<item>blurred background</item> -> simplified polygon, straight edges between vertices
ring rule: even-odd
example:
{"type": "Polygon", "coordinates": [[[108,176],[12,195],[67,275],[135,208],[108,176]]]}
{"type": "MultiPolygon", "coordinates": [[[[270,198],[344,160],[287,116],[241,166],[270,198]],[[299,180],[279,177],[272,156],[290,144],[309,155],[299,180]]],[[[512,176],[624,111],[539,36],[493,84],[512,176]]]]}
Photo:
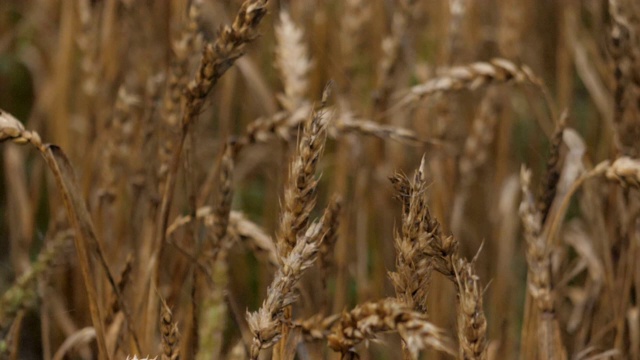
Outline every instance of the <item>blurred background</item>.
{"type": "MultiPolygon", "coordinates": [[[[364,302],[395,295],[387,273],[395,268],[394,232],[400,228],[401,206],[388,179],[397,171],[411,175],[425,155],[429,207],[444,231],[459,240],[461,256],[476,259],[475,268],[483,286],[489,359],[525,358],[536,337],[526,333],[527,272],[526,251],[518,210],[521,198],[518,178],[523,163],[533,171],[533,191],[544,193],[548,161],[558,169],[571,149],[557,137],[561,113],[566,112],[566,125],[585,147],[578,161],[586,170],[600,161],[624,155],[638,158],[640,130],[640,5],[633,0],[485,0],[373,0],[271,1],[257,37],[214,87],[190,135],[185,156],[189,165],[180,166],[169,223],[178,216],[191,214],[190,197],[211,180],[225,141],[249,134],[254,124],[279,116],[287,120],[265,128],[265,135],[245,146],[235,159],[233,208],[273,237],[277,228],[288,166],[298,133],[292,114],[305,118],[330,78],[335,82],[330,114],[334,123],[319,168],[318,202],[311,218],[319,217],[332,194],[340,193],[344,203],[333,261],[327,274],[314,267],[306,273],[294,318],[337,313],[364,302]],[[512,76],[479,75],[480,79],[404,102],[413,87],[499,57],[521,72],[525,69],[541,81],[537,84],[512,76]],[[388,127],[376,132],[346,128],[352,119],[388,127]],[[400,128],[411,132],[413,139],[395,135],[400,128]]],[[[0,107],[40,134],[44,141],[61,146],[73,165],[111,270],[118,275],[130,266],[130,278],[122,290],[142,339],[143,354],[160,354],[158,323],[147,319],[138,300],[150,296],[142,275],[147,264],[145,245],[150,243],[170,157],[179,130],[180,96],[200,61],[202,44],[214,40],[221,25],[231,23],[242,1],[203,0],[194,18],[189,0],[3,0],[0,4],[0,107]]],[[[638,191],[595,180],[572,200],[551,256],[557,318],[566,352],[576,360],[615,348],[618,359],[640,356],[638,304],[640,269],[631,256],[638,255],[638,191]],[[575,249],[585,242],[588,250],[575,249]]],[[[54,183],[36,150],[3,143],[0,178],[0,289],[2,293],[30,268],[51,239],[69,226],[54,183]]],[[[51,358],[67,338],[92,323],[74,248],[69,241],[46,266],[2,336],[13,339],[5,353],[17,359],[51,358]]],[[[264,298],[274,270],[248,247],[234,246],[228,254],[228,299],[217,357],[230,358],[243,335],[244,310],[256,311],[264,298]]],[[[189,334],[192,284],[188,257],[175,247],[167,246],[161,259],[159,293],[169,303],[182,334],[189,334]]],[[[456,337],[456,292],[454,284],[435,274],[430,285],[428,318],[456,337]]],[[[385,335],[378,341],[357,348],[362,359],[398,359],[399,338],[385,335]]],[[[129,332],[123,328],[116,337],[116,359],[134,353],[129,332]]],[[[188,248],[206,235],[179,229],[169,239],[188,248]]],[[[105,277],[98,270],[94,276],[104,309],[109,308],[111,292],[105,277]]],[[[66,358],[91,358],[96,345],[91,340],[72,347],[66,358]]],[[[313,343],[304,358],[336,358],[325,345],[313,343]]],[[[438,354],[426,352],[424,358],[438,358],[438,354]]]]}

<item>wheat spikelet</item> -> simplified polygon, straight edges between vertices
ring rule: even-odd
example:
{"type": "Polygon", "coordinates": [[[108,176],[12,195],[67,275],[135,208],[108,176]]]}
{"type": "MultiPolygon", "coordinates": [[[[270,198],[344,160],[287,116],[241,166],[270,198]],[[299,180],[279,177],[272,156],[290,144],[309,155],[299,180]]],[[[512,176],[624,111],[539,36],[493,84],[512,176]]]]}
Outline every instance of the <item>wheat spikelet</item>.
{"type": "Polygon", "coordinates": [[[38,150],[42,152],[46,151],[39,135],[35,132],[25,130],[25,129],[21,122],[7,112],[0,109],[0,142],[9,140],[17,144],[25,144],[30,143],[35,146],[38,150]]]}
{"type": "Polygon", "coordinates": [[[613,92],[614,104],[614,120],[617,144],[623,155],[636,157],[640,155],[640,147],[637,140],[640,136],[640,109],[638,103],[640,99],[640,81],[637,73],[634,73],[634,63],[640,63],[638,51],[640,47],[640,36],[636,34],[628,15],[630,9],[621,2],[614,0],[609,0],[609,11],[612,21],[609,36],[609,44],[608,49],[613,61],[613,75],[615,79],[615,88],[613,92]]]}
{"type": "Polygon", "coordinates": [[[425,249],[428,245],[428,234],[423,231],[427,208],[425,198],[426,183],[423,172],[424,166],[424,157],[421,165],[411,181],[405,176],[401,174],[396,174],[392,181],[403,204],[402,225],[400,233],[396,233],[394,244],[397,253],[396,258],[396,271],[388,273],[396,292],[396,297],[410,308],[425,313],[428,288],[430,281],[432,267],[424,253],[425,249]]]}
{"type": "Polygon", "coordinates": [[[300,107],[305,100],[308,89],[308,75],[312,66],[311,60],[309,59],[308,50],[303,40],[304,35],[303,30],[294,23],[290,15],[285,9],[280,12],[280,22],[275,29],[277,43],[276,52],[276,67],[279,71],[284,87],[284,93],[278,95],[278,99],[285,110],[292,111],[300,107]]]}
{"type": "Polygon", "coordinates": [[[96,23],[94,18],[89,0],[83,0],[78,2],[78,16],[82,30],[77,35],[76,43],[80,52],[81,59],[80,62],[80,68],[83,73],[82,89],[89,98],[91,98],[96,95],[98,88],[98,78],[99,72],[96,59],[97,53],[97,46],[98,42],[96,29],[94,28],[96,23]]]}
{"type": "Polygon", "coordinates": [[[189,4],[187,20],[181,23],[181,28],[178,34],[171,40],[171,56],[168,69],[166,71],[164,93],[162,97],[162,106],[161,110],[162,122],[158,123],[160,142],[158,148],[158,157],[160,164],[157,168],[157,175],[160,179],[160,190],[164,185],[164,181],[169,170],[172,154],[175,150],[175,145],[173,141],[176,135],[180,119],[183,93],[189,82],[190,64],[192,56],[201,45],[201,36],[198,31],[198,25],[202,4],[202,0],[194,0],[189,4]]]}
{"type": "Polygon", "coordinates": [[[203,50],[202,58],[194,79],[188,84],[185,96],[187,102],[182,121],[183,125],[189,124],[194,117],[198,115],[204,103],[205,98],[217,81],[233,64],[243,53],[245,44],[253,40],[258,36],[257,27],[266,13],[266,7],[268,0],[246,0],[242,5],[232,25],[222,27],[215,42],[206,45],[203,50]]]}
{"type": "Polygon", "coordinates": [[[198,32],[198,24],[200,17],[202,4],[202,0],[193,0],[189,6],[187,19],[181,27],[179,34],[171,43],[172,57],[169,69],[167,71],[165,92],[163,102],[163,120],[167,126],[172,127],[178,124],[181,107],[182,92],[188,82],[189,68],[189,63],[192,55],[199,46],[201,41],[201,37],[198,32]]]}
{"type": "Polygon", "coordinates": [[[321,314],[316,314],[304,320],[297,320],[292,323],[294,327],[300,330],[306,341],[326,341],[328,336],[330,335],[333,327],[340,318],[341,314],[336,314],[325,317],[321,314]]]}
{"type": "Polygon", "coordinates": [[[258,311],[251,313],[247,313],[247,320],[253,336],[253,341],[251,347],[251,359],[256,359],[261,349],[267,348],[276,344],[282,336],[282,323],[284,309],[296,301],[297,295],[294,290],[303,272],[312,265],[317,257],[322,237],[320,231],[322,227],[320,223],[316,223],[309,226],[305,234],[298,238],[296,243],[287,256],[281,259],[282,266],[277,270],[273,281],[267,291],[267,297],[258,311]]]}
{"type": "Polygon", "coordinates": [[[341,33],[344,35],[340,37],[340,46],[342,57],[350,62],[346,69],[347,75],[350,79],[354,68],[354,61],[358,55],[357,50],[362,40],[362,36],[365,23],[371,18],[372,12],[371,6],[369,2],[364,0],[347,0],[343,2],[345,7],[340,22],[341,33]]]}
{"type": "Polygon", "coordinates": [[[505,83],[509,82],[521,84],[529,83],[539,87],[542,86],[541,80],[537,78],[529,67],[525,65],[519,66],[505,59],[496,58],[488,62],[478,62],[462,66],[456,66],[448,69],[438,76],[422,84],[417,85],[410,88],[409,93],[402,97],[394,107],[402,107],[417,101],[427,96],[442,92],[460,91],[465,89],[470,90],[475,90],[481,87],[494,83],[505,83]]]}
{"type": "Polygon", "coordinates": [[[519,210],[525,232],[525,238],[527,241],[527,259],[531,274],[531,278],[529,282],[529,289],[535,299],[541,311],[546,312],[552,312],[554,308],[551,288],[550,257],[544,240],[542,237],[542,214],[536,210],[534,201],[529,189],[531,176],[531,172],[523,168],[521,174],[521,185],[524,196],[519,210]]]}
{"type": "Polygon", "coordinates": [[[493,141],[495,133],[495,128],[499,117],[500,107],[498,101],[498,94],[495,89],[489,89],[480,104],[477,114],[472,123],[470,133],[465,141],[463,153],[458,166],[463,187],[466,188],[475,181],[477,174],[477,170],[487,161],[489,154],[489,147],[493,141]]]}
{"type": "Polygon", "coordinates": [[[566,355],[560,338],[559,325],[555,316],[555,293],[553,289],[551,269],[551,255],[542,232],[542,215],[536,207],[534,199],[530,189],[531,172],[523,167],[521,171],[521,183],[523,198],[519,210],[523,225],[527,245],[526,254],[528,269],[528,292],[535,301],[538,317],[538,335],[537,339],[539,356],[543,358],[556,359],[554,358],[565,359],[566,355]]]}
{"type": "Polygon", "coordinates": [[[486,338],[487,328],[487,322],[484,315],[482,297],[483,293],[478,276],[476,275],[473,263],[461,260],[456,269],[457,273],[459,294],[458,321],[458,338],[460,342],[460,358],[465,359],[474,359],[483,360],[487,359],[487,342],[486,338]]]}
{"type": "Polygon", "coordinates": [[[538,207],[543,217],[541,221],[545,221],[549,212],[551,205],[556,193],[556,189],[560,178],[561,166],[560,149],[563,141],[563,137],[568,115],[564,111],[551,139],[550,152],[545,175],[538,198],[538,207]]]}
{"type": "Polygon", "coordinates": [[[221,246],[226,235],[229,222],[229,216],[231,209],[231,205],[233,198],[233,173],[234,169],[233,152],[233,144],[228,141],[223,150],[218,169],[218,180],[216,188],[216,196],[215,205],[213,209],[213,216],[210,221],[205,220],[206,224],[212,227],[213,246],[214,250],[221,246]]]}
{"type": "Polygon", "coordinates": [[[431,258],[433,263],[434,269],[455,282],[455,269],[454,267],[457,262],[459,257],[458,252],[459,242],[452,236],[445,236],[442,232],[440,224],[438,220],[432,216],[427,207],[425,218],[423,222],[423,231],[427,234],[428,240],[428,245],[424,250],[425,254],[431,258]]]}
{"type": "MultiPolygon", "coordinates": [[[[326,138],[326,125],[324,108],[327,101],[323,101],[319,109],[314,112],[305,124],[298,146],[296,154],[290,165],[288,180],[285,188],[281,219],[277,237],[277,248],[281,258],[285,258],[294,246],[299,235],[306,230],[310,212],[315,206],[315,195],[317,183],[315,176],[316,167],[324,149],[326,138]]],[[[328,87],[322,97],[328,96],[328,87]]]]}
{"type": "Polygon", "coordinates": [[[617,181],[624,186],[628,186],[638,188],[640,187],[640,160],[627,157],[620,157],[613,162],[606,170],[605,175],[608,179],[617,181]]]}
{"type": "Polygon", "coordinates": [[[164,300],[162,300],[161,320],[160,324],[161,336],[161,345],[162,351],[161,360],[180,360],[179,347],[179,334],[177,324],[173,319],[173,315],[171,310],[164,300]]]}
{"type": "Polygon", "coordinates": [[[479,105],[477,113],[472,122],[470,132],[465,141],[463,151],[458,164],[459,179],[458,190],[455,195],[451,219],[451,228],[452,232],[460,234],[468,198],[471,187],[477,180],[479,170],[487,161],[490,155],[490,148],[495,136],[498,120],[502,111],[501,104],[498,97],[498,89],[490,88],[483,97],[479,105]]]}

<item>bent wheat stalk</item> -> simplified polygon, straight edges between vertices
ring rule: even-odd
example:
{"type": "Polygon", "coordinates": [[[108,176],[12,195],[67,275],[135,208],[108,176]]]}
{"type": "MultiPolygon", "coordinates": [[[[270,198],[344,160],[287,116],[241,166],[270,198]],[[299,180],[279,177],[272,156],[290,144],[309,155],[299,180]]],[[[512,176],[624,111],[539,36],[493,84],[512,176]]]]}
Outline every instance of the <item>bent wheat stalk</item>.
{"type": "Polygon", "coordinates": [[[96,239],[92,228],[91,221],[87,213],[80,215],[76,206],[83,203],[81,199],[76,199],[79,195],[70,190],[68,186],[72,180],[71,168],[68,163],[63,169],[58,162],[57,157],[66,160],[65,156],[57,146],[48,144],[43,144],[39,135],[35,132],[25,130],[22,124],[14,117],[6,112],[0,110],[0,142],[8,140],[18,144],[31,144],[40,152],[53,174],[58,188],[61,193],[67,214],[76,234],[74,241],[86,290],[88,295],[90,312],[98,343],[99,355],[100,359],[110,359],[106,345],[104,327],[98,297],[93,278],[89,249],[89,239],[96,239]]]}

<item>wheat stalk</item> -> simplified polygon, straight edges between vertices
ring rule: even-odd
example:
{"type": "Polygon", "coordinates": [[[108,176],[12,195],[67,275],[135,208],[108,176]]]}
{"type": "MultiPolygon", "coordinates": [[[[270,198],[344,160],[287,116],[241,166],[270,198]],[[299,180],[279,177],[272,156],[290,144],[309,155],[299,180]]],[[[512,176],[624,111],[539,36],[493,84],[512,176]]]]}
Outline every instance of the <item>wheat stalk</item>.
{"type": "Polygon", "coordinates": [[[22,124],[14,117],[8,113],[0,110],[0,142],[8,140],[18,144],[30,144],[39,150],[53,174],[57,185],[62,194],[69,219],[76,233],[75,245],[82,271],[85,286],[89,296],[90,311],[93,324],[96,330],[100,356],[109,360],[104,334],[104,330],[96,289],[91,277],[89,251],[89,245],[97,246],[97,244],[88,244],[90,238],[95,240],[93,230],[90,224],[90,219],[84,218],[89,214],[79,215],[77,206],[78,202],[77,195],[69,191],[71,168],[64,168],[64,173],[58,163],[53,151],[57,151],[59,158],[64,156],[59,148],[43,144],[39,135],[35,132],[25,130],[22,124]]]}

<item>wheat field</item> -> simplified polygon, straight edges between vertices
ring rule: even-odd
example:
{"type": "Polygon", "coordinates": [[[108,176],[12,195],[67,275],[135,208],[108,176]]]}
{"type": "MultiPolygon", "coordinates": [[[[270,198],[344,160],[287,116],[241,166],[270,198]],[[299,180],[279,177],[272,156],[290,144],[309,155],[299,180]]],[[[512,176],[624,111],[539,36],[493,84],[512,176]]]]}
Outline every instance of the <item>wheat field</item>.
{"type": "Polygon", "coordinates": [[[634,0],[279,0],[1,0],[0,13],[0,359],[281,359],[640,359],[640,3],[634,0]]]}

